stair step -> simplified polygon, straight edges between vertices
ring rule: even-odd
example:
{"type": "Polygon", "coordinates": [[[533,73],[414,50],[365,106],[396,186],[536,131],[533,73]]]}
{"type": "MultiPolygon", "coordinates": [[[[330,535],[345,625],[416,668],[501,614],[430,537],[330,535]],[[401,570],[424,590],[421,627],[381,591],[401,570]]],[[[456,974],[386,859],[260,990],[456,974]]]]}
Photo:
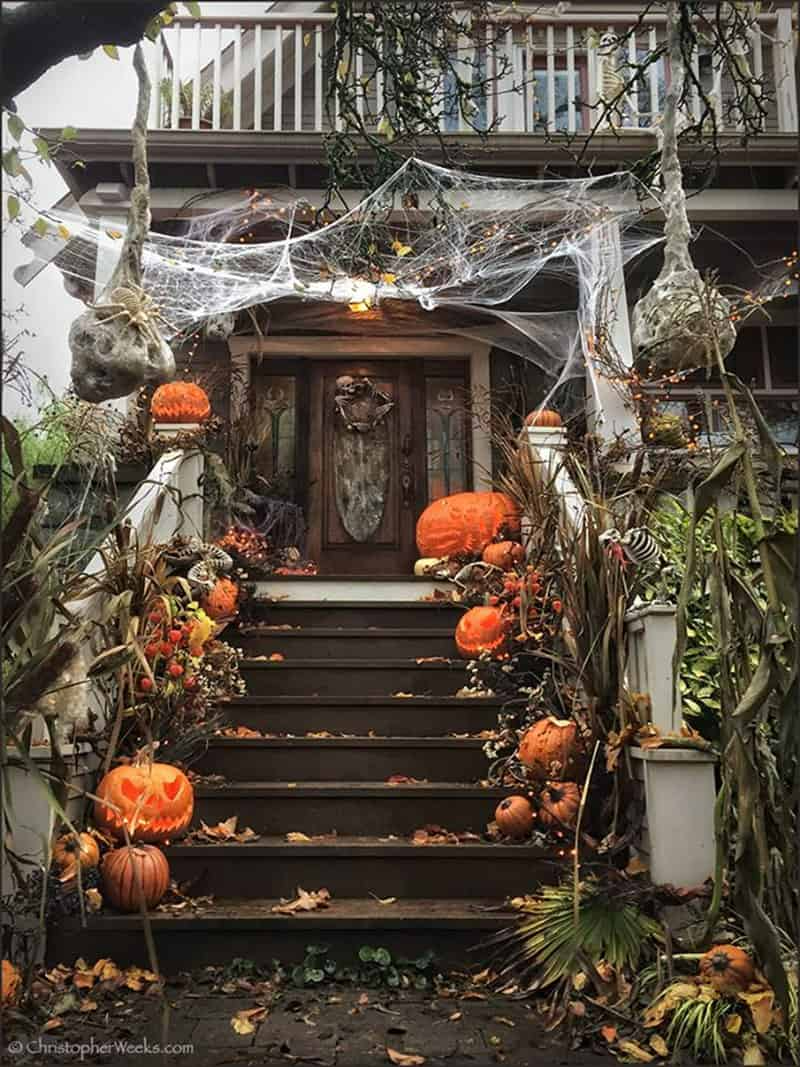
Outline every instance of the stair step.
{"type": "Polygon", "coordinates": [[[280,653],[290,659],[379,659],[392,656],[415,658],[419,656],[435,656],[456,657],[457,653],[452,632],[441,628],[355,627],[351,628],[310,626],[289,630],[259,626],[239,628],[229,639],[247,655],[280,653]]]}
{"type": "Polygon", "coordinates": [[[464,661],[416,663],[414,659],[354,660],[313,659],[273,662],[255,659],[242,659],[241,670],[247,685],[247,692],[252,695],[377,695],[390,696],[398,691],[422,695],[453,695],[468,682],[464,661]]]}
{"type": "Polygon", "coordinates": [[[388,603],[384,602],[349,600],[328,601],[272,600],[256,598],[247,602],[248,617],[274,624],[281,624],[322,627],[354,627],[436,628],[451,633],[464,609],[450,602],[429,602],[417,601],[388,603]]]}
{"type": "MultiPolygon", "coordinates": [[[[417,958],[429,949],[435,950],[437,966],[462,967],[472,957],[480,966],[480,946],[489,936],[515,923],[517,913],[510,909],[499,909],[497,900],[467,899],[399,899],[382,905],[375,897],[331,899],[330,908],[288,916],[272,912],[279,899],[218,898],[197,912],[186,911],[176,914],[154,911],[149,916],[161,969],[168,975],[189,968],[228,964],[236,956],[265,964],[276,958],[288,965],[302,961],[308,944],[329,945],[329,954],[344,965],[355,965],[359,949],[364,945],[387,948],[395,958],[417,958]]],[[[85,928],[73,919],[64,919],[48,937],[48,958],[52,965],[65,960],[111,956],[120,966],[149,965],[141,932],[141,916],[109,913],[88,916],[85,928]]]]}
{"type": "Polygon", "coordinates": [[[406,835],[429,824],[437,824],[453,831],[484,832],[500,799],[507,795],[508,790],[457,782],[428,782],[393,784],[385,782],[255,782],[229,782],[221,786],[198,785],[195,789],[195,824],[214,825],[237,814],[240,827],[248,826],[260,834],[284,834],[291,831],[313,834],[406,835]]]}
{"type": "Polygon", "coordinates": [[[299,885],[308,890],[326,887],[335,898],[371,894],[381,897],[498,898],[531,892],[539,883],[554,881],[558,866],[546,851],[530,844],[475,843],[452,845],[413,845],[407,841],[383,841],[377,838],[340,836],[325,842],[289,843],[282,838],[264,838],[253,843],[175,844],[166,850],[172,874],[194,896],[210,893],[223,897],[292,897],[299,885]]]}
{"type": "Polygon", "coordinates": [[[269,694],[262,696],[248,696],[220,705],[230,722],[268,733],[295,734],[327,730],[364,735],[371,730],[382,736],[404,737],[441,736],[450,733],[473,733],[495,728],[502,701],[496,698],[461,698],[441,696],[388,697],[384,696],[277,696],[269,694]]]}
{"type": "Polygon", "coordinates": [[[382,781],[395,774],[424,778],[474,783],[486,774],[488,763],[482,749],[484,743],[479,739],[453,738],[334,737],[328,738],[219,738],[212,739],[206,753],[194,768],[201,774],[221,774],[230,780],[297,781],[382,781]]]}

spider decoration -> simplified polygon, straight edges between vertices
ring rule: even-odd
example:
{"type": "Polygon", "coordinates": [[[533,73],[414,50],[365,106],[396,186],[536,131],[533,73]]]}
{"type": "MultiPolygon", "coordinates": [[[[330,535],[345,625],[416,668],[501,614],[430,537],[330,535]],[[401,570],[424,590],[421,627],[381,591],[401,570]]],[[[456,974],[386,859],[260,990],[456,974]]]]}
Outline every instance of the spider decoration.
{"type": "Polygon", "coordinates": [[[159,322],[174,332],[174,328],[162,315],[159,307],[140,285],[130,284],[113,288],[109,294],[110,303],[88,304],[89,308],[101,314],[103,323],[107,323],[123,316],[127,318],[130,325],[138,328],[147,341],[158,348],[163,342],[158,326],[159,322]]]}

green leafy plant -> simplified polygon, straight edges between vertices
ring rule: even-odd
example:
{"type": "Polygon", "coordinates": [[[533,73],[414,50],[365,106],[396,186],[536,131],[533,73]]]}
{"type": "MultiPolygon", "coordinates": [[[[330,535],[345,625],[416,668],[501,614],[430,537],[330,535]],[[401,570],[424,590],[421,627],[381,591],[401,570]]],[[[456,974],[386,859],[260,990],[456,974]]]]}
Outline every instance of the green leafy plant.
{"type": "MultiPolygon", "coordinates": [[[[191,118],[193,114],[194,82],[191,78],[178,83],[178,110],[179,118],[191,118]]],[[[167,128],[172,122],[173,78],[167,77],[160,82],[160,94],[162,105],[162,125],[167,128]]],[[[214,89],[212,84],[208,83],[200,85],[199,104],[199,119],[203,122],[210,122],[213,117],[214,89]]],[[[233,89],[220,91],[220,125],[225,127],[233,118],[233,89]]]]}
{"type": "Polygon", "coordinates": [[[355,964],[341,964],[329,954],[329,945],[308,945],[303,961],[292,969],[290,975],[293,984],[300,987],[312,987],[328,981],[350,983],[371,988],[381,987],[423,990],[428,989],[433,981],[434,954],[431,949],[415,959],[397,958],[385,947],[361,946],[355,964]]]}
{"type": "Polygon", "coordinates": [[[525,914],[516,927],[502,933],[492,941],[502,946],[504,959],[499,974],[501,978],[513,977],[528,982],[533,989],[546,987],[570,978],[579,971],[592,970],[602,959],[619,973],[627,969],[635,970],[644,956],[652,952],[662,935],[659,924],[644,914],[634,901],[610,893],[609,888],[598,881],[588,879],[580,883],[577,922],[574,907],[574,888],[571,881],[554,887],[544,887],[522,907],[525,914]]]}
{"type": "Polygon", "coordinates": [[[667,1042],[675,1054],[684,1051],[690,1052],[696,1062],[703,1062],[712,1059],[716,1063],[724,1062],[728,1058],[724,1040],[726,1017],[732,1013],[734,1004],[731,1000],[721,998],[717,999],[688,999],[680,1001],[674,1011],[666,1036],[667,1042]]]}

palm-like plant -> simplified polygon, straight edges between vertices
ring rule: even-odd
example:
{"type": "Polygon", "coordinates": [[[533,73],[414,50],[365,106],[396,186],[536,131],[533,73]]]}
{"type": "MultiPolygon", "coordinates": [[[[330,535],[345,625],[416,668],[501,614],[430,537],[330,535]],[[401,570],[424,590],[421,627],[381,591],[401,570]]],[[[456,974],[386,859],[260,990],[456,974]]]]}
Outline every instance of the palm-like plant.
{"type": "Polygon", "coordinates": [[[580,884],[577,922],[574,907],[574,887],[570,881],[556,887],[543,887],[523,908],[525,915],[515,927],[501,933],[493,941],[503,951],[504,963],[499,975],[503,978],[513,977],[526,982],[534,989],[546,987],[569,978],[578,971],[591,969],[603,959],[618,974],[627,969],[636,969],[642,956],[661,938],[661,929],[656,922],[641,912],[633,901],[623,896],[613,896],[598,881],[586,880],[580,884]]]}

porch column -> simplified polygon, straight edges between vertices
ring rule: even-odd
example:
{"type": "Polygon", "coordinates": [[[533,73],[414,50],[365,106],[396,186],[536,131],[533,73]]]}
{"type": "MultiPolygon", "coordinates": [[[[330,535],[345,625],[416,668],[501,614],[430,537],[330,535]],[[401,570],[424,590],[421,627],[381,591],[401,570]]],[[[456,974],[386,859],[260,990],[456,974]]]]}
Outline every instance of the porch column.
{"type": "Polygon", "coordinates": [[[629,319],[619,223],[611,222],[600,227],[590,240],[587,257],[578,263],[583,305],[581,319],[582,343],[586,364],[586,409],[588,430],[609,444],[622,437],[629,448],[641,446],[641,434],[630,392],[626,384],[609,377],[595,359],[592,338],[599,325],[607,331],[611,347],[623,373],[633,366],[634,358],[629,319]]]}

